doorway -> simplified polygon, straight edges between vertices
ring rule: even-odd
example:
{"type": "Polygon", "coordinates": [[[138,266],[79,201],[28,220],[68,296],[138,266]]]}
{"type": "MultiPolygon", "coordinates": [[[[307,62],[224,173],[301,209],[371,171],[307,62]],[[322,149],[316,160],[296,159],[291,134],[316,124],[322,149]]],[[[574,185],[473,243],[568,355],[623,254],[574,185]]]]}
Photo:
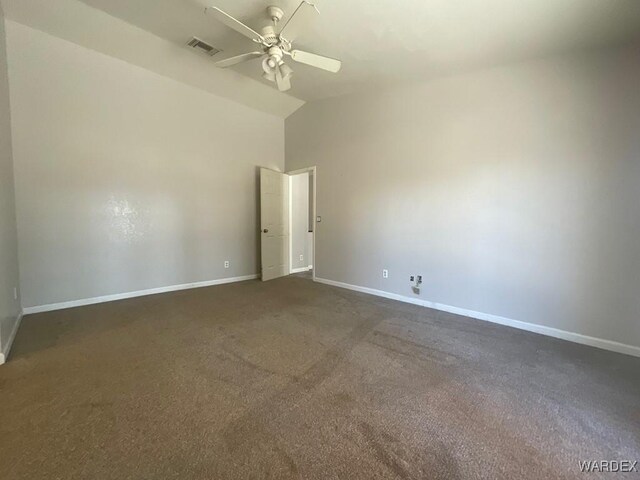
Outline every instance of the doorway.
{"type": "Polygon", "coordinates": [[[293,274],[316,280],[316,191],[317,179],[316,166],[285,173],[260,167],[260,187],[261,279],[266,281],[293,274]]]}
{"type": "Polygon", "coordinates": [[[289,258],[290,274],[296,274],[302,277],[315,280],[316,265],[315,260],[315,235],[317,227],[316,222],[316,166],[288,172],[290,197],[289,214],[290,235],[289,240],[289,258]]]}

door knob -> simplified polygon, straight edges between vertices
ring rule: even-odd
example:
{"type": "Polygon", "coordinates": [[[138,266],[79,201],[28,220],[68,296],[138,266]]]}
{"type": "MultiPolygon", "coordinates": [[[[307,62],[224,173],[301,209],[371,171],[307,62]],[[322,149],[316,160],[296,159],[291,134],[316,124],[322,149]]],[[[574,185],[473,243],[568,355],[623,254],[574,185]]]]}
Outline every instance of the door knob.
{"type": "Polygon", "coordinates": [[[268,233],[268,229],[264,229],[263,232],[264,233],[268,233]]]}

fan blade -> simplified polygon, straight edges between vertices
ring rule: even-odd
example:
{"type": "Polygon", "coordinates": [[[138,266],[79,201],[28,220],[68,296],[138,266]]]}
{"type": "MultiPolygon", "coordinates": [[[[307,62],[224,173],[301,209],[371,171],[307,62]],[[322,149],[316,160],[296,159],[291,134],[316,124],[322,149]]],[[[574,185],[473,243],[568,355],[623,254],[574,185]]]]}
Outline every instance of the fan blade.
{"type": "Polygon", "coordinates": [[[281,92],[289,90],[291,87],[291,85],[289,77],[285,78],[283,77],[282,72],[280,66],[276,66],[276,83],[278,88],[281,92]]]}
{"type": "Polygon", "coordinates": [[[295,61],[332,72],[337,73],[341,68],[341,61],[334,59],[298,50],[292,50],[290,54],[292,59],[295,61]]]}
{"type": "Polygon", "coordinates": [[[312,3],[306,0],[303,0],[290,17],[287,22],[280,31],[278,35],[283,35],[289,42],[294,41],[312,18],[319,13],[317,7],[312,3]]]}
{"type": "Polygon", "coordinates": [[[256,51],[257,52],[251,52],[238,55],[227,58],[219,61],[214,64],[218,67],[223,68],[229,67],[254,58],[264,55],[264,52],[260,52],[256,51]]]}
{"type": "Polygon", "coordinates": [[[207,7],[204,12],[210,12],[216,19],[230,28],[258,43],[264,43],[265,41],[264,37],[238,20],[216,7],[207,7]]]}

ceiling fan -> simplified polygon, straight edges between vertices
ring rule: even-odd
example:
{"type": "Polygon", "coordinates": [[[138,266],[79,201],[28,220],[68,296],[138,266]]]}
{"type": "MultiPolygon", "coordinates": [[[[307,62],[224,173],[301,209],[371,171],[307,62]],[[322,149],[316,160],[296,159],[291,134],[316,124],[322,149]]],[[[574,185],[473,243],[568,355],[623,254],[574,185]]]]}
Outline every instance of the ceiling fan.
{"type": "Polygon", "coordinates": [[[208,7],[204,11],[213,15],[217,20],[255,42],[259,47],[254,51],[230,57],[215,63],[218,67],[225,68],[259,57],[264,57],[262,62],[263,78],[270,81],[275,82],[280,91],[285,91],[291,89],[291,77],[294,71],[284,63],[284,58],[289,57],[294,61],[335,73],[341,69],[341,61],[307,52],[293,49],[293,43],[306,19],[311,15],[319,14],[317,7],[307,0],[303,0],[282,28],[277,31],[278,24],[284,16],[284,11],[276,6],[267,6],[267,14],[274,24],[263,27],[259,33],[223,11],[216,7],[208,7]]]}

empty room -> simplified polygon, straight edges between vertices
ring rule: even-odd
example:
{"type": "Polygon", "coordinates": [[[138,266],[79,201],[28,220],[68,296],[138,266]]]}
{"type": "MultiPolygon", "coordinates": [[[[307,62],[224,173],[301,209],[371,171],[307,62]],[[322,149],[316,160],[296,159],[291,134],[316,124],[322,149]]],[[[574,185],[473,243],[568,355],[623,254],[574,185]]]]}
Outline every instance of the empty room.
{"type": "Polygon", "coordinates": [[[531,479],[640,478],[640,1],[633,0],[0,0],[0,479],[531,479]]]}

